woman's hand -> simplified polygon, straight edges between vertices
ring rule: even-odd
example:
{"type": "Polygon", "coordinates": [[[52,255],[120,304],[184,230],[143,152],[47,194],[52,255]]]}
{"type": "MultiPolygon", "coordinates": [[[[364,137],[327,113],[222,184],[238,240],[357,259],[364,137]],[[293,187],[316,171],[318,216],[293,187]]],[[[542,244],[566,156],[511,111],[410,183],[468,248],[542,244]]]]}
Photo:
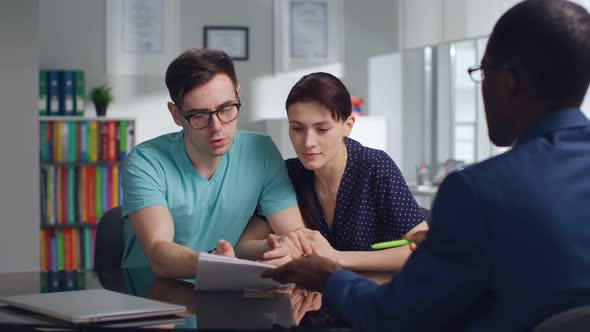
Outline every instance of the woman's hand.
{"type": "Polygon", "coordinates": [[[326,257],[339,264],[340,258],[340,252],[334,249],[324,236],[318,231],[303,228],[296,231],[299,232],[304,236],[311,246],[312,250],[312,253],[321,256],[326,257]]]}
{"type": "Polygon", "coordinates": [[[305,233],[301,232],[302,228],[293,231],[288,233],[284,235],[278,236],[277,239],[281,244],[286,246],[290,249],[292,260],[299,259],[305,256],[313,254],[313,249],[306,236],[305,233]]]}
{"type": "Polygon", "coordinates": [[[267,237],[267,243],[269,250],[263,254],[263,258],[260,262],[274,265],[279,266],[283,265],[293,260],[292,257],[292,253],[289,246],[281,244],[277,239],[277,237],[273,234],[269,234],[267,237]]]}
{"type": "Polygon", "coordinates": [[[308,228],[300,228],[285,235],[278,237],[279,242],[289,247],[290,249],[293,260],[308,256],[314,254],[329,258],[335,262],[339,262],[340,256],[340,252],[334,249],[330,244],[325,237],[323,237],[319,231],[307,229],[308,228]]]}
{"type": "Polygon", "coordinates": [[[276,265],[282,265],[289,261],[284,258],[286,249],[289,253],[291,260],[296,260],[314,254],[329,258],[338,263],[340,260],[340,252],[334,249],[327,240],[319,231],[312,230],[304,228],[300,228],[281,236],[277,236],[269,235],[268,240],[270,250],[263,255],[264,262],[273,261],[281,257],[280,264],[270,263],[276,265]],[[274,237],[271,241],[271,236],[274,237]]]}

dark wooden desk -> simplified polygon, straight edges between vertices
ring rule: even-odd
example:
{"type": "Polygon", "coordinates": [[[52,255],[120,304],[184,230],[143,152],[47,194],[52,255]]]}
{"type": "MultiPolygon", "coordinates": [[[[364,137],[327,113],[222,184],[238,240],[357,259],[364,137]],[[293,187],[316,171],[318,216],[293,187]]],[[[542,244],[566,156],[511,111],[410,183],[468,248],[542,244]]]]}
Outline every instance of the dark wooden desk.
{"type": "MultiPolygon", "coordinates": [[[[156,326],[160,329],[195,330],[271,330],[292,329],[303,331],[348,331],[346,323],[321,311],[321,294],[291,288],[270,292],[194,292],[194,280],[157,279],[149,269],[123,269],[113,271],[96,271],[89,270],[49,272],[31,272],[0,274],[0,297],[27,294],[74,290],[103,288],[119,292],[186,306],[185,323],[176,325],[156,326]]],[[[14,330],[33,331],[35,326],[47,324],[38,316],[17,311],[7,307],[0,307],[0,330],[14,330]]],[[[360,273],[379,283],[385,282],[391,278],[391,273],[360,273]]],[[[77,326],[74,330],[90,331],[104,329],[99,326],[77,326]]]]}

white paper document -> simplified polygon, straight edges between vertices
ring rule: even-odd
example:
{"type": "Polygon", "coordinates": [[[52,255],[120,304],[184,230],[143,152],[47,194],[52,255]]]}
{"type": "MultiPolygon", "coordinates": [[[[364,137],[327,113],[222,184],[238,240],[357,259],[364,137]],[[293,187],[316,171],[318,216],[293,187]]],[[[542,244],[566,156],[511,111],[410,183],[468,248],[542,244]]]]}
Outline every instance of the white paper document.
{"type": "Polygon", "coordinates": [[[279,283],[270,279],[264,279],[260,277],[261,272],[265,270],[275,268],[275,265],[260,263],[253,261],[211,254],[205,253],[199,253],[199,257],[197,263],[197,268],[195,290],[229,290],[262,289],[280,286],[279,283]]]}

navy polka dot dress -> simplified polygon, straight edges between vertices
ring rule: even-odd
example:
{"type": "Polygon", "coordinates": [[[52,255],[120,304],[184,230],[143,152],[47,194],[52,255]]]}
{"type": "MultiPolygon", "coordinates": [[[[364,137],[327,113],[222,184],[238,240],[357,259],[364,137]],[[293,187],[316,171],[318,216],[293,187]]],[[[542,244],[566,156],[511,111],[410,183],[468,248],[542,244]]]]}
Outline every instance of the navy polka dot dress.
{"type": "MultiPolygon", "coordinates": [[[[353,139],[346,138],[346,145],[348,156],[344,174],[341,180],[337,196],[332,228],[328,227],[325,217],[321,218],[319,231],[330,243],[336,250],[347,251],[369,251],[372,243],[399,239],[418,224],[426,219],[413,197],[400,171],[392,159],[383,151],[365,147],[353,139]]],[[[286,160],[288,172],[300,199],[300,181],[308,181],[313,178],[313,172],[304,168],[303,164],[296,158],[286,160]]]]}

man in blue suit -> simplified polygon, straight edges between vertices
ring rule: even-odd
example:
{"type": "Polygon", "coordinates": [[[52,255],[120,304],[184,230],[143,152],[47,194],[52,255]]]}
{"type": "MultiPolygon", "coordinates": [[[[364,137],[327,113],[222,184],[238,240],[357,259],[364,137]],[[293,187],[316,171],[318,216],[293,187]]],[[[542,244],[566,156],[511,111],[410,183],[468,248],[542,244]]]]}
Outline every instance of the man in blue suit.
{"type": "Polygon", "coordinates": [[[490,140],[498,146],[513,146],[510,151],[449,175],[440,188],[432,209],[432,224],[427,237],[392,281],[381,286],[339,267],[329,259],[311,256],[265,272],[265,276],[284,282],[293,282],[305,288],[323,291],[323,308],[341,317],[357,330],[372,331],[396,330],[437,331],[527,331],[549,316],[566,309],[590,303],[590,122],[579,109],[590,82],[590,15],[585,9],[568,1],[554,0],[528,0],[518,4],[505,13],[495,25],[480,66],[468,71],[481,80],[490,140]]]}

